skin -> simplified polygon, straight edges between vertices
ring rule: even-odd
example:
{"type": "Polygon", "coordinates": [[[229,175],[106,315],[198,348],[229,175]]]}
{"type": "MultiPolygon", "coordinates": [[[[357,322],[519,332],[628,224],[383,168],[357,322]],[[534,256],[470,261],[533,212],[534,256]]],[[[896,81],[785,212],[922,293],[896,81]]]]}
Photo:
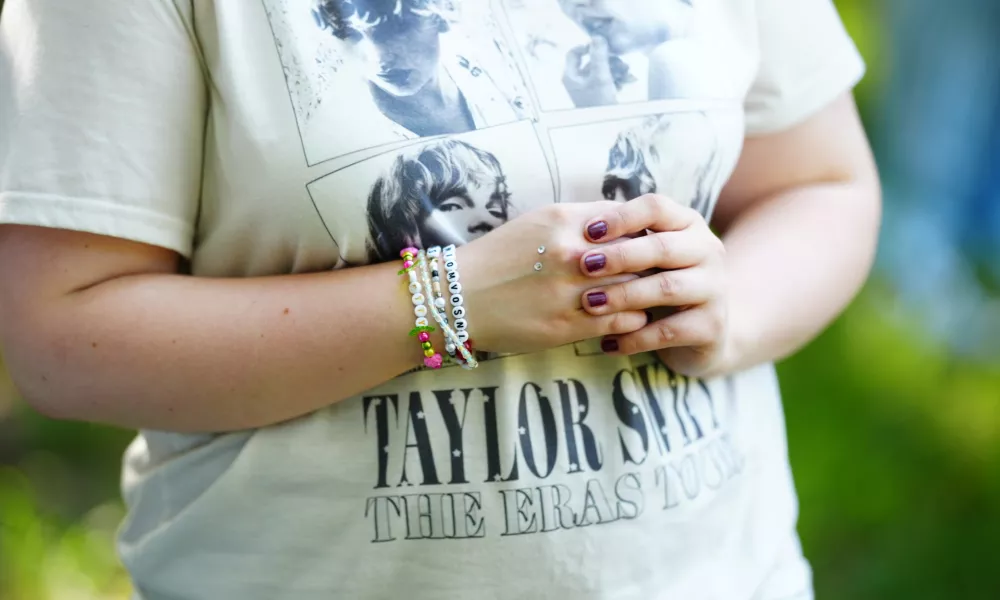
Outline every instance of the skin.
{"type": "Polygon", "coordinates": [[[449,197],[440,202],[420,225],[420,233],[423,246],[430,247],[435,245],[462,244],[478,238],[492,231],[506,222],[509,217],[502,201],[498,196],[494,186],[481,186],[470,184],[465,195],[449,197]]]}
{"type": "MultiPolygon", "coordinates": [[[[867,276],[874,255],[880,212],[880,196],[874,164],[851,97],[846,95],[799,127],[748,141],[735,174],[720,200],[716,225],[723,231],[722,244],[690,212],[671,210],[667,199],[653,198],[638,202],[563,203],[532,210],[459,249],[464,295],[480,349],[499,352],[532,352],[594,337],[614,338],[624,354],[655,348],[669,365],[686,374],[721,374],[788,355],[815,336],[845,307],[867,276]],[[644,311],[647,305],[689,307],[672,317],[649,324],[644,311]],[[597,250],[608,254],[607,272],[589,273],[583,267],[585,256],[597,250]],[[645,280],[633,274],[639,267],[688,265],[645,280]],[[607,290],[611,302],[600,309],[589,308],[586,297],[594,290],[607,290]],[[609,232],[598,241],[583,234],[598,220],[608,224],[609,232]],[[539,243],[547,244],[545,270],[531,270],[539,243]],[[640,239],[619,241],[628,232],[644,228],[655,232],[640,239]]],[[[0,281],[18,282],[0,287],[0,341],[9,370],[24,398],[39,411],[57,418],[103,422],[124,427],[190,431],[223,431],[265,426],[300,416],[363,392],[421,363],[419,347],[401,333],[412,326],[410,298],[400,292],[395,263],[318,273],[254,278],[201,278],[179,275],[180,258],[170,251],[120,239],[38,227],[4,225],[0,227],[0,281]]]]}
{"type": "Polygon", "coordinates": [[[651,234],[588,253],[580,262],[581,273],[587,273],[586,258],[594,254],[606,255],[607,267],[589,274],[595,277],[653,269],[665,270],[653,276],[610,287],[596,287],[583,295],[582,303],[593,315],[666,306],[681,310],[632,334],[609,338],[623,355],[656,350],[667,365],[687,375],[716,376],[788,356],[810,340],[843,310],[863,283],[872,265],[881,213],[881,195],[876,168],[852,98],[846,95],[808,122],[780,134],[748,140],[739,164],[720,199],[714,224],[723,232],[720,240],[697,213],[661,196],[646,196],[615,208],[589,224],[606,223],[609,232],[600,241],[612,241],[632,233],[649,230],[651,234]],[[609,300],[604,306],[592,307],[593,292],[604,292],[609,300]]]}

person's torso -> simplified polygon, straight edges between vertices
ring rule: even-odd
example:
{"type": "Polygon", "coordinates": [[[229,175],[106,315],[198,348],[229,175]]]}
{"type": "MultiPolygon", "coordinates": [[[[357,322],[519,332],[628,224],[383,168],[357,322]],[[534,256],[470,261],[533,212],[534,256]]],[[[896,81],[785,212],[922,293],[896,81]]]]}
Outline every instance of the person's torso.
{"type": "MultiPolygon", "coordinates": [[[[457,368],[414,372],[306,417],[258,431],[216,436],[184,436],[146,431],[131,447],[126,465],[126,497],[132,510],[120,541],[124,560],[147,598],[382,598],[398,595],[433,598],[750,598],[788,551],[795,517],[777,389],[770,366],[725,379],[703,381],[674,374],[652,355],[610,359],[591,341],[533,355],[497,357],[471,373],[457,368]]],[[[625,201],[645,193],[661,193],[710,217],[719,193],[735,166],[743,140],[743,99],[753,79],[757,53],[751,0],[593,0],[582,14],[569,0],[233,1],[195,1],[192,18],[211,93],[201,210],[191,271],[197,276],[247,276],[323,270],[397,259],[401,247],[468,242],[535,208],[558,202],[625,201]],[[613,72],[613,91],[567,87],[568,68],[576,78],[601,67],[613,72]],[[604,65],[590,51],[595,35],[606,38],[613,55],[604,65]],[[643,19],[621,19],[623,7],[643,5],[643,19]]],[[[785,580],[802,580],[801,567],[785,580]]]]}

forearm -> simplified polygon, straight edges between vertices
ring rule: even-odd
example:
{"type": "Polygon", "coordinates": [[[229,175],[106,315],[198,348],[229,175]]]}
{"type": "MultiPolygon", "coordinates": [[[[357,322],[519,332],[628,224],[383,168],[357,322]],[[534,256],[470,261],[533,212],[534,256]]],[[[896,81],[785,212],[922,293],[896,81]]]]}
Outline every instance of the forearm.
{"type": "Polygon", "coordinates": [[[52,300],[34,309],[19,329],[35,335],[18,337],[10,347],[18,349],[8,357],[22,390],[35,406],[58,417],[102,422],[126,427],[187,431],[217,431],[259,427],[294,418],[357,394],[422,363],[418,341],[407,336],[414,319],[410,299],[397,277],[397,263],[325,273],[245,279],[212,279],[160,274],[125,276],[52,300]]]}
{"type": "Polygon", "coordinates": [[[788,356],[810,341],[838,315],[854,297],[868,276],[874,257],[880,219],[880,191],[873,171],[871,176],[853,181],[796,187],[752,204],[730,224],[723,237],[726,249],[729,278],[729,347],[719,371],[732,372],[788,356]]]}

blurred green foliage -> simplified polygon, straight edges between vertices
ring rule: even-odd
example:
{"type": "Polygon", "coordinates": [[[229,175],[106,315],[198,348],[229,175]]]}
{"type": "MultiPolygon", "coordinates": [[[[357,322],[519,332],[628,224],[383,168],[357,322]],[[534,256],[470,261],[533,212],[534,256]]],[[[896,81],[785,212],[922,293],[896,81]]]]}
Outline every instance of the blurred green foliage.
{"type": "MultiPolygon", "coordinates": [[[[807,554],[814,564],[818,598],[861,600],[1000,599],[1000,383],[1000,360],[979,364],[950,356],[921,333],[920,323],[897,310],[892,295],[874,280],[844,316],[813,344],[780,366],[787,416],[791,459],[801,499],[800,529],[807,554]]],[[[129,583],[113,552],[113,535],[123,515],[117,484],[121,455],[130,433],[91,425],[53,422],[36,415],[14,401],[13,389],[0,368],[0,598],[7,600],[114,600],[127,598],[129,583]]],[[[869,76],[856,93],[867,118],[882,81],[880,37],[884,29],[877,1],[841,0],[837,5],[869,64],[869,76]]]]}

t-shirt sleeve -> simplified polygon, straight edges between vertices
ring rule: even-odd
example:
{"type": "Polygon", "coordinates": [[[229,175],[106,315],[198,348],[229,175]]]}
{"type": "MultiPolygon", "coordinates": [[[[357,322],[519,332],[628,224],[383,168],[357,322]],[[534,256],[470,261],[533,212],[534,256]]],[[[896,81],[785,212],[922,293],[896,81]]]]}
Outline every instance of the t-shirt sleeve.
{"type": "Polygon", "coordinates": [[[842,94],[855,86],[864,75],[865,65],[831,0],[757,0],[757,29],[760,52],[759,69],[745,102],[748,135],[772,133],[786,129],[808,119],[842,94]]]}
{"type": "Polygon", "coordinates": [[[207,93],[199,52],[191,29],[189,9],[168,0],[7,0],[0,23],[0,222],[75,230],[122,238],[164,247],[190,257],[199,202],[207,93]]]}

